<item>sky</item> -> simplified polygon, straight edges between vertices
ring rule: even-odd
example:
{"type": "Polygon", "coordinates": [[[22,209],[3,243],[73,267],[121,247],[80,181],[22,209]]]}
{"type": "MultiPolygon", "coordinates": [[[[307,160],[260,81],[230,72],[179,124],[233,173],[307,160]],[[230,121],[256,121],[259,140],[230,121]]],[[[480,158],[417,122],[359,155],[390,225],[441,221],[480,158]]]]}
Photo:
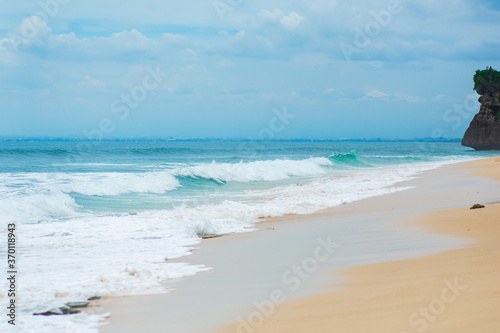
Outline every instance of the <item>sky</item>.
{"type": "Polygon", "coordinates": [[[475,71],[490,66],[500,69],[500,2],[495,0],[430,0],[348,1],[332,0],[288,1],[236,0],[130,1],[27,0],[16,2],[3,0],[0,21],[0,137],[32,137],[133,138],[137,137],[286,139],[291,138],[331,139],[344,138],[367,138],[462,137],[472,118],[479,108],[472,80],[475,71]]]}

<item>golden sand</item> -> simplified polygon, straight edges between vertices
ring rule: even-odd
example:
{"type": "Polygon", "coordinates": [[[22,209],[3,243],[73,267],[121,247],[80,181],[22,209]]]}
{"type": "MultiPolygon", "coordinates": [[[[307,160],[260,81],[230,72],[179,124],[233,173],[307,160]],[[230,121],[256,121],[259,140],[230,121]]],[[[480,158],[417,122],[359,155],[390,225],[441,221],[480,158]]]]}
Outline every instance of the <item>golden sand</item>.
{"type": "MultiPolygon", "coordinates": [[[[323,293],[279,306],[274,314],[265,320],[262,326],[254,328],[253,332],[343,332],[397,333],[424,332],[456,333],[461,332],[500,332],[500,204],[489,204],[483,209],[471,210],[467,207],[422,213],[416,222],[429,228],[431,232],[450,234],[475,240],[473,244],[454,250],[423,258],[374,264],[350,268],[341,273],[346,277],[342,290],[323,293]]],[[[500,180],[500,156],[467,164],[472,174],[500,180]]],[[[238,327],[236,323],[225,328],[221,333],[237,332],[238,327]]]]}

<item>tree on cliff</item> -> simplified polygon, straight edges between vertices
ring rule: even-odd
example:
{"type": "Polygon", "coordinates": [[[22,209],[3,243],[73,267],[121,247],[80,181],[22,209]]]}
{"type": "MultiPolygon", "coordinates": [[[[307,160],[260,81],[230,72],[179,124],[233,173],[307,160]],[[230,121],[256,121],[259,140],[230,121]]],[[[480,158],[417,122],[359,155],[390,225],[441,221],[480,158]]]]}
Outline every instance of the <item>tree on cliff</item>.
{"type": "Polygon", "coordinates": [[[500,72],[488,66],[485,70],[477,70],[474,76],[474,88],[477,93],[481,95],[479,99],[481,106],[478,114],[474,116],[462,140],[462,145],[471,147],[477,150],[500,150],[500,72]]]}
{"type": "Polygon", "coordinates": [[[474,89],[478,94],[483,95],[488,94],[492,94],[492,93],[500,90],[500,71],[495,70],[491,67],[484,70],[477,70],[474,76],[474,89]]]}

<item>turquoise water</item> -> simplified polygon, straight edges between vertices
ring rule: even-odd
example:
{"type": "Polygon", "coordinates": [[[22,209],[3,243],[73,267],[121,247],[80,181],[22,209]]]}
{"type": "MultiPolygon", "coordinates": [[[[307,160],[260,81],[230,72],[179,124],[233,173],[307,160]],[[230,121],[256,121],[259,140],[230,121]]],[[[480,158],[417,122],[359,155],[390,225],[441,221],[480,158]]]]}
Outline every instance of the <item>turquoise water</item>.
{"type": "Polygon", "coordinates": [[[2,234],[6,233],[7,223],[16,223],[19,231],[19,250],[23,282],[20,286],[22,322],[38,331],[65,332],[72,325],[86,327],[84,323],[76,324],[72,318],[38,318],[30,314],[59,306],[68,301],[82,300],[95,295],[127,295],[168,292],[161,282],[167,279],[191,275],[209,268],[202,265],[172,264],[164,260],[188,255],[202,235],[252,231],[259,218],[289,214],[304,214],[369,197],[404,190],[400,182],[416,177],[419,173],[447,164],[496,155],[492,152],[476,152],[457,143],[375,142],[210,142],[0,142],[0,219],[2,223],[2,234]]]}
{"type": "MultiPolygon", "coordinates": [[[[2,191],[8,195],[17,194],[20,198],[23,192],[27,195],[33,192],[47,193],[53,190],[51,184],[69,184],[64,191],[76,202],[78,211],[106,212],[135,212],[147,209],[172,209],[179,203],[189,204],[202,193],[207,201],[211,195],[214,202],[229,195],[233,196],[247,189],[267,188],[312,179],[323,173],[340,173],[351,169],[380,167],[408,163],[431,162],[490,156],[494,153],[475,151],[455,143],[319,142],[95,142],[91,143],[67,142],[2,142],[0,146],[1,174],[10,176],[0,184],[2,191]],[[139,177],[150,176],[150,179],[135,179],[134,175],[139,177]],[[314,159],[327,159],[332,163],[327,165],[323,161],[314,159]],[[47,186],[40,187],[40,182],[47,186]]],[[[35,217],[18,222],[40,222],[35,217]]],[[[57,214],[50,217],[58,218],[57,214]]]]}

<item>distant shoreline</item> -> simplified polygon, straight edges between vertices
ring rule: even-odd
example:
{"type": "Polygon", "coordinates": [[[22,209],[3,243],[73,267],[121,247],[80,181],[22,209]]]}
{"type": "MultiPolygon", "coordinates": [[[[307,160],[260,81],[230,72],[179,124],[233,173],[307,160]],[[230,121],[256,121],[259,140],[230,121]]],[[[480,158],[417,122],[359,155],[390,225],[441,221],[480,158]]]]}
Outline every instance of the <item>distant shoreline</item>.
{"type": "Polygon", "coordinates": [[[172,142],[372,142],[425,142],[454,143],[460,143],[462,138],[423,138],[401,139],[364,138],[352,139],[272,139],[266,140],[247,138],[237,138],[233,139],[229,138],[105,138],[101,140],[97,139],[80,138],[46,137],[0,137],[0,142],[90,142],[172,142]]]}

